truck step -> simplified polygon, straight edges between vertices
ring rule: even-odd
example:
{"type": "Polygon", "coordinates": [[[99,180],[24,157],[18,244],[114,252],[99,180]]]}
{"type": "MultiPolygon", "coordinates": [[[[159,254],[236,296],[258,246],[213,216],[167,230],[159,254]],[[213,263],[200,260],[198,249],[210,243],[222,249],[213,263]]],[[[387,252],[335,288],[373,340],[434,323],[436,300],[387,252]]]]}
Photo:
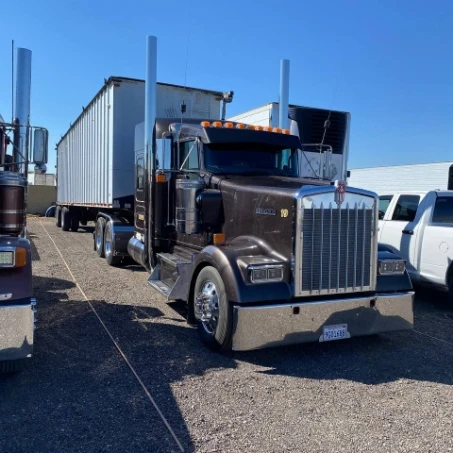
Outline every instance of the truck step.
{"type": "Polygon", "coordinates": [[[190,273],[195,261],[196,253],[192,254],[183,250],[178,249],[171,253],[160,253],[156,255],[158,263],[149,277],[148,282],[152,287],[156,289],[170,300],[184,299],[187,293],[189,283],[187,277],[190,273]]]}
{"type": "Polygon", "coordinates": [[[149,285],[155,289],[163,295],[168,298],[171,292],[171,288],[166,285],[165,283],[160,280],[151,280],[151,276],[148,280],[149,285]]]}

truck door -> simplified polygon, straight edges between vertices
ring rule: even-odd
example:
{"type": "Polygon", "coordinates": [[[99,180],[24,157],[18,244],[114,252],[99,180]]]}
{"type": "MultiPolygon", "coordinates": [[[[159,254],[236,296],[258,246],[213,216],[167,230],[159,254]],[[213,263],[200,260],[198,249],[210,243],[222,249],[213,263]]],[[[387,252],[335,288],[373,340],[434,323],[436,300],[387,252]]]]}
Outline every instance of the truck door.
{"type": "Polygon", "coordinates": [[[378,214],[378,220],[379,218],[378,227],[378,239],[380,243],[380,240],[381,233],[383,226],[384,222],[384,218],[393,198],[393,195],[384,195],[379,197],[378,214]]]}
{"type": "Polygon", "coordinates": [[[420,267],[420,274],[422,279],[435,283],[443,285],[446,283],[445,279],[448,268],[453,259],[453,193],[444,192],[436,195],[429,207],[431,212],[428,215],[429,221],[423,231],[423,235],[419,246],[421,250],[420,267]]]}
{"type": "Polygon", "coordinates": [[[135,175],[136,179],[135,188],[135,199],[134,222],[135,232],[138,233],[140,240],[144,242],[146,212],[145,180],[145,171],[144,152],[137,152],[135,156],[136,160],[135,165],[135,175]]]}
{"type": "Polygon", "coordinates": [[[397,199],[394,205],[394,209],[389,211],[385,217],[380,227],[380,234],[379,241],[382,245],[386,245],[405,260],[408,271],[415,271],[414,263],[415,255],[415,243],[416,215],[420,200],[420,195],[404,194],[399,194],[397,199]]]}

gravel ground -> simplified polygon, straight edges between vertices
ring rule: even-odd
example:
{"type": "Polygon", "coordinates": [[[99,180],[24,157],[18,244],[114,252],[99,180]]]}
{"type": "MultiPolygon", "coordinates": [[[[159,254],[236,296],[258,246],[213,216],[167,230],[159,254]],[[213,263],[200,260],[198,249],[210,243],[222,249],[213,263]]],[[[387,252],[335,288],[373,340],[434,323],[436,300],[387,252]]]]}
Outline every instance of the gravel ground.
{"type": "Polygon", "coordinates": [[[353,339],[338,343],[301,345],[246,353],[215,354],[201,346],[195,330],[187,326],[181,314],[185,308],[176,304],[169,305],[146,284],[148,274],[135,265],[122,269],[109,267],[93,251],[91,234],[81,228],[78,233],[65,233],[55,227],[52,219],[31,219],[29,227],[34,245],[34,285],[39,307],[39,326],[36,333],[34,358],[24,372],[0,378],[0,452],[179,452],[236,452],[453,452],[453,310],[447,306],[443,295],[426,291],[416,298],[416,331],[353,339]],[[141,385],[115,346],[115,340],[141,381],[141,385]],[[91,307],[95,310],[112,337],[106,331],[91,307]]]}

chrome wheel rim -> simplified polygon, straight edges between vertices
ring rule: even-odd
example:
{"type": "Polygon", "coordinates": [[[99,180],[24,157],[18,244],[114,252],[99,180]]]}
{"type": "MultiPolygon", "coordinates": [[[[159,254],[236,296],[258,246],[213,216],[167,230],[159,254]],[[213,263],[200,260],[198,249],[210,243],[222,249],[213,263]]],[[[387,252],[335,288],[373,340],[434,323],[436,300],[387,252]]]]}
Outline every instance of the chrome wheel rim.
{"type": "Polygon", "coordinates": [[[209,280],[204,282],[197,297],[196,302],[197,317],[201,322],[204,328],[209,334],[213,335],[217,328],[219,316],[219,299],[217,290],[215,284],[209,280]]]}
{"type": "Polygon", "coordinates": [[[106,256],[110,256],[112,252],[111,236],[111,232],[110,229],[106,229],[104,245],[104,251],[106,256]]]}
{"type": "Polygon", "coordinates": [[[100,224],[97,224],[96,233],[96,249],[99,250],[101,249],[102,245],[102,229],[100,226],[100,224]]]}

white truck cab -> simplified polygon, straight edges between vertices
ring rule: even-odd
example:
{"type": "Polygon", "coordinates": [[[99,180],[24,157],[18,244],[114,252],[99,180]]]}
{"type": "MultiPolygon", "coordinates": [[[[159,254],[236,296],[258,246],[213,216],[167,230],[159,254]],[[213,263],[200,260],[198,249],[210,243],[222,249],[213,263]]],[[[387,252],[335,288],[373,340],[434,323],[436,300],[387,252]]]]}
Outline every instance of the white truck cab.
{"type": "Polygon", "coordinates": [[[445,191],[413,192],[408,191],[380,195],[379,208],[379,227],[378,236],[379,244],[392,250],[405,260],[408,271],[414,283],[426,285],[434,285],[440,289],[449,291],[450,300],[453,304],[453,268],[451,264],[453,260],[453,191],[445,191]]]}

